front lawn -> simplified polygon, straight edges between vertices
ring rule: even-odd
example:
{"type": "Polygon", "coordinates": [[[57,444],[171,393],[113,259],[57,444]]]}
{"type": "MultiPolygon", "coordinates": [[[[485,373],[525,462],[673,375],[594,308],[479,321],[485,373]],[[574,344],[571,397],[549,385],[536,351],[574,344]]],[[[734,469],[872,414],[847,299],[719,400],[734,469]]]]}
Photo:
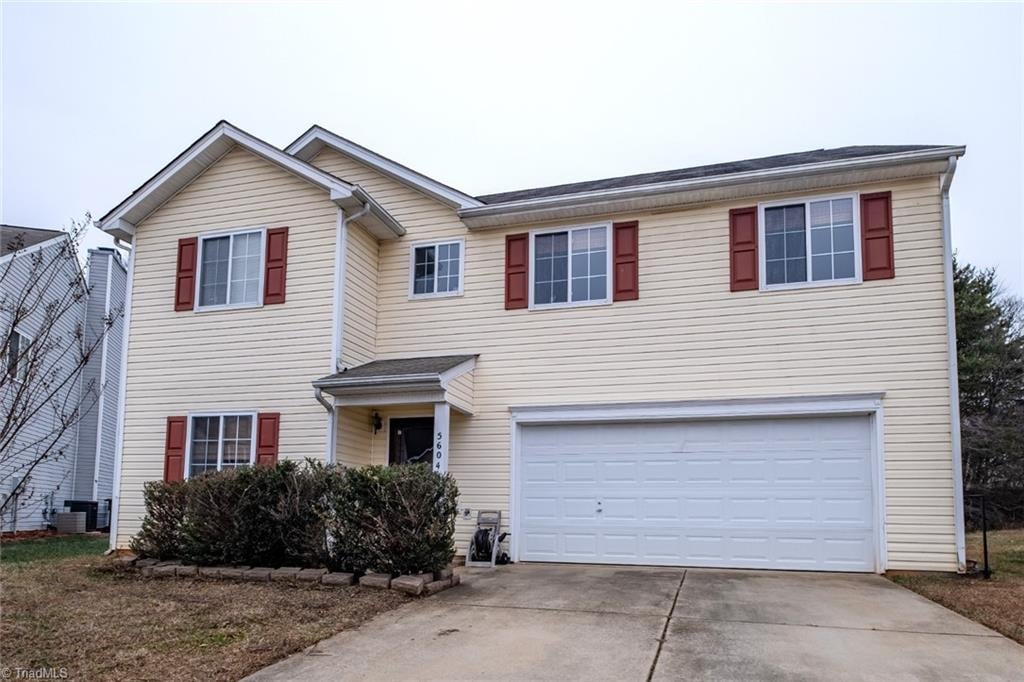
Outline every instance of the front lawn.
{"type": "Polygon", "coordinates": [[[65,668],[73,679],[238,679],[341,630],[353,628],[377,614],[395,608],[410,599],[397,591],[326,587],[285,583],[241,583],[196,579],[144,579],[136,574],[112,570],[104,557],[94,555],[105,550],[91,538],[95,552],[79,551],[88,544],[81,536],[22,541],[41,544],[21,549],[20,542],[3,543],[0,576],[3,598],[0,626],[0,660],[6,668],[65,668]]]}
{"type": "MultiPolygon", "coordinates": [[[[978,576],[936,575],[896,575],[892,577],[895,582],[1024,644],[1024,529],[993,531],[989,532],[989,553],[993,576],[987,581],[978,576]]],[[[978,562],[979,571],[982,565],[981,533],[970,533],[967,537],[967,557],[978,562]]]]}
{"type": "Polygon", "coordinates": [[[27,539],[11,541],[0,541],[0,563],[11,564],[88,555],[97,556],[102,555],[109,547],[109,535],[103,535],[80,535],[45,537],[37,539],[27,539]]]}

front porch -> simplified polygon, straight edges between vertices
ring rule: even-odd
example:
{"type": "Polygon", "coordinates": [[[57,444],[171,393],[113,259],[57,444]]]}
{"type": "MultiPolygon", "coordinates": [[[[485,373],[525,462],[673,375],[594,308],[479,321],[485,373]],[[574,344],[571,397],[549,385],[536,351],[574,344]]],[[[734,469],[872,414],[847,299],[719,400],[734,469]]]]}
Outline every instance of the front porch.
{"type": "Polygon", "coordinates": [[[448,472],[450,433],[473,414],[473,376],[477,356],[473,355],[446,356],[373,361],[320,379],[313,383],[318,399],[333,410],[333,422],[329,437],[328,451],[334,454],[334,462],[350,466],[375,464],[429,463],[436,472],[448,472]]]}

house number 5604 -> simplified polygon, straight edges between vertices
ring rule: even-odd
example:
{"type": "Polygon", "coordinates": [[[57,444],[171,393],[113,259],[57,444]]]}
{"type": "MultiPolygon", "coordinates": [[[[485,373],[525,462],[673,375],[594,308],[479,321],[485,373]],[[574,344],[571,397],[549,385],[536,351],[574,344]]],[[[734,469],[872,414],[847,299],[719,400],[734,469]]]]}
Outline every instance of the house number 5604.
{"type": "Polygon", "coordinates": [[[443,434],[439,431],[437,434],[437,439],[435,447],[435,456],[434,469],[439,472],[441,471],[441,467],[443,456],[443,434]]]}

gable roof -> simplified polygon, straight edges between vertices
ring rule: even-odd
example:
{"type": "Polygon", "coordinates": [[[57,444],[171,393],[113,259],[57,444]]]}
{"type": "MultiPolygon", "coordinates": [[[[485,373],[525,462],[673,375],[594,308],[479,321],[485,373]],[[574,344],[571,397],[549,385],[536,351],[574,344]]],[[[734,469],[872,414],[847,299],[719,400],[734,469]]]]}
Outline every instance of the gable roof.
{"type": "Polygon", "coordinates": [[[777,155],[736,161],[624,176],[482,195],[475,197],[486,205],[533,199],[552,197],[596,191],[650,185],[681,180],[713,177],[753,171],[784,168],[826,162],[943,148],[939,145],[876,145],[872,146],[850,146],[777,155]]]}
{"type": "Polygon", "coordinates": [[[483,205],[480,200],[431,178],[317,125],[314,125],[285,148],[286,152],[304,161],[309,161],[325,147],[333,149],[397,181],[432,197],[454,208],[469,208],[483,205]]]}
{"type": "Polygon", "coordinates": [[[0,256],[4,256],[19,250],[26,248],[63,236],[68,236],[64,231],[49,229],[0,224],[0,256]]]}
{"type": "Polygon", "coordinates": [[[239,147],[329,192],[331,201],[343,208],[355,212],[368,205],[370,211],[359,221],[372,233],[381,238],[391,238],[403,235],[405,231],[401,224],[382,207],[360,186],[351,184],[283,151],[227,122],[222,120],[198,139],[97,222],[97,226],[119,238],[130,241],[135,232],[135,225],[145,219],[231,150],[239,147]]]}

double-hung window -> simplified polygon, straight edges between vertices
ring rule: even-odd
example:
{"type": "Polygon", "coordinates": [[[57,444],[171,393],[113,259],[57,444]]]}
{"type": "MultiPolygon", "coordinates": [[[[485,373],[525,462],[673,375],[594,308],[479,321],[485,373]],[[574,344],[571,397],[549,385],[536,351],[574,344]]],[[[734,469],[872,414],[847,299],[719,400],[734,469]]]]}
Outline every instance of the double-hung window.
{"type": "Polygon", "coordinates": [[[533,307],[608,302],[610,289],[609,274],[610,268],[609,225],[575,227],[557,231],[539,232],[532,235],[531,299],[533,307]]]}
{"type": "Polygon", "coordinates": [[[208,472],[250,465],[255,462],[254,414],[200,415],[192,416],[189,429],[189,459],[188,476],[195,476],[208,472]]]}
{"type": "Polygon", "coordinates": [[[762,288],[781,288],[794,286],[854,282],[860,279],[859,220],[854,196],[841,196],[761,205],[760,219],[762,244],[762,288]]]}
{"type": "Polygon", "coordinates": [[[257,305],[261,302],[263,266],[263,229],[207,236],[200,239],[199,270],[199,308],[223,306],[242,306],[257,305]]]}
{"type": "Polygon", "coordinates": [[[436,297],[457,295],[462,293],[464,250],[463,240],[455,240],[428,244],[413,245],[411,259],[410,297],[436,297]]]}
{"type": "Polygon", "coordinates": [[[12,330],[9,337],[7,348],[5,349],[3,367],[10,377],[18,381],[25,381],[28,375],[29,361],[28,349],[31,342],[30,338],[16,330],[12,330]]]}

